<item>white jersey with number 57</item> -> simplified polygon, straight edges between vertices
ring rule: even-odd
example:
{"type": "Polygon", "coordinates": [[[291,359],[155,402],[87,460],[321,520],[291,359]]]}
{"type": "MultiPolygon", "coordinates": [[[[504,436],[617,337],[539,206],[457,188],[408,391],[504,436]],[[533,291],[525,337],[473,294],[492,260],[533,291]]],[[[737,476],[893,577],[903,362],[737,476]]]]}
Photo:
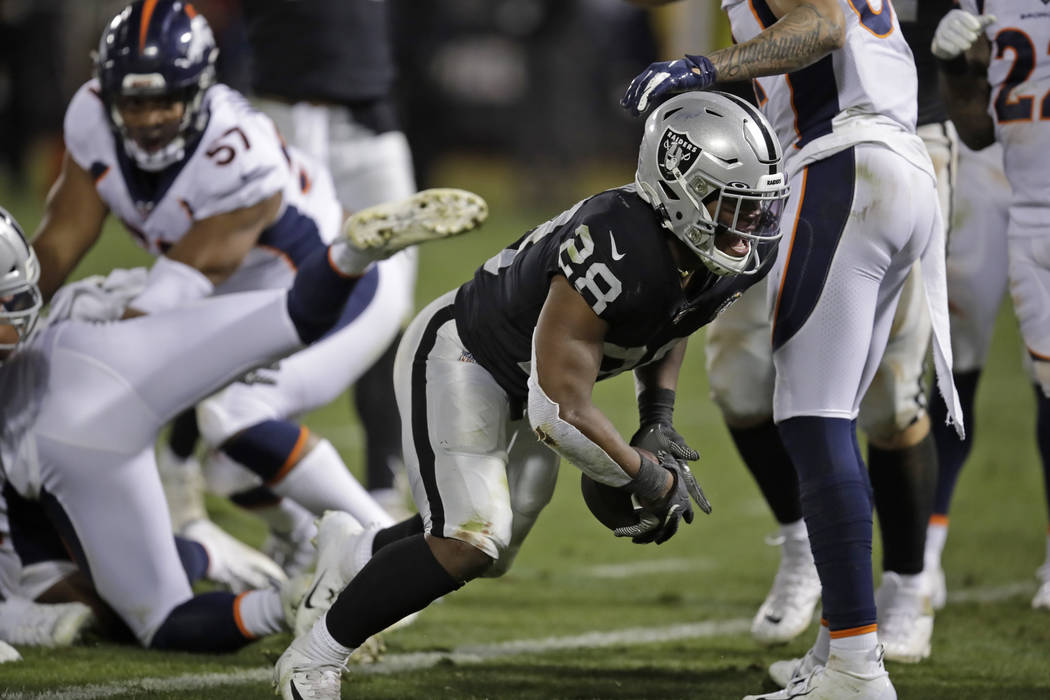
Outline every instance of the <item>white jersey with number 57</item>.
{"type": "MultiPolygon", "coordinates": [[[[826,157],[855,144],[882,141],[923,168],[924,152],[920,140],[907,138],[915,132],[917,108],[917,75],[912,54],[901,32],[898,20],[889,0],[840,0],[846,23],[845,45],[810,65],[793,73],[758,78],[755,83],[760,106],[773,125],[785,150],[785,168],[789,175],[808,163],[826,157]]],[[[766,0],[722,0],[722,7],[728,14],[734,39],[743,43],[778,21],[766,0]]]]}
{"type": "Polygon", "coordinates": [[[1047,207],[1050,200],[1050,168],[1047,164],[1047,156],[1050,152],[1050,6],[1038,0],[960,0],[961,8],[974,14],[994,15],[996,21],[984,29],[991,46],[988,80],[991,87],[988,110],[995,123],[997,141],[1002,145],[1004,169],[1013,189],[1011,219],[1025,227],[1046,228],[1050,223],[1047,219],[1047,207]]]}
{"type": "Polygon", "coordinates": [[[282,212],[277,221],[261,233],[258,243],[231,278],[221,284],[216,293],[288,286],[297,262],[314,249],[329,243],[338,233],[343,215],[327,170],[284,144],[271,119],[252,108],[243,96],[223,84],[212,85],[205,95],[203,107],[209,120],[201,137],[188,145],[184,159],[157,174],[141,171],[128,159],[110,127],[96,80],[85,83],[71,101],[65,117],[64,136],[72,159],[94,178],[97,192],[113,214],[119,218],[138,243],[153,255],[160,255],[176,244],[196,221],[250,206],[281,191],[283,198],[282,212]]]}

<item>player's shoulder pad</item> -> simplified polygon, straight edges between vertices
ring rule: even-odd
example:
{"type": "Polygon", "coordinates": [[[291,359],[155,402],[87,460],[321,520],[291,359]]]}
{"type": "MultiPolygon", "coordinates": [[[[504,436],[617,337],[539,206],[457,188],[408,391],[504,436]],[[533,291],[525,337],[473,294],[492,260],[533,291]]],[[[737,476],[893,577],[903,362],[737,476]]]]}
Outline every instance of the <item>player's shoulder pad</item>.
{"type": "Polygon", "coordinates": [[[664,235],[647,204],[625,187],[603,192],[585,201],[565,229],[559,251],[559,267],[566,278],[584,297],[599,316],[605,317],[617,311],[631,308],[636,301],[642,298],[654,275],[659,275],[668,255],[664,235]]]}
{"type": "Polygon", "coordinates": [[[208,110],[209,120],[200,142],[186,167],[191,169],[186,180],[190,186],[187,199],[197,218],[202,219],[248,207],[282,190],[291,176],[290,159],[273,122],[265,115],[254,109],[240,93],[222,84],[209,87],[204,108],[208,110]]]}
{"type": "Polygon", "coordinates": [[[114,136],[105,112],[105,108],[97,80],[92,79],[83,84],[74,95],[67,107],[64,119],[63,132],[66,148],[75,162],[86,171],[97,161],[112,162],[115,155],[115,145],[114,136]]]}

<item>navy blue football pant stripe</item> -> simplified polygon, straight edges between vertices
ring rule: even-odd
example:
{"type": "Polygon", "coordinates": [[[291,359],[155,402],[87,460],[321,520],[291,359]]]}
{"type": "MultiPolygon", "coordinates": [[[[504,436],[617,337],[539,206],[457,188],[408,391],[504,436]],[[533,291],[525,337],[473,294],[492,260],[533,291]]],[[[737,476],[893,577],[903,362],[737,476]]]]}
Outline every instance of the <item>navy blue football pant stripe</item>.
{"type": "Polygon", "coordinates": [[[430,510],[431,518],[431,532],[437,536],[443,536],[445,518],[435,473],[435,458],[429,436],[429,428],[427,420],[427,388],[426,375],[428,356],[435,346],[439,328],[454,318],[453,306],[449,305],[435,312],[427,324],[414,354],[411,372],[411,390],[410,407],[413,444],[430,510]]]}
{"type": "Polygon", "coordinates": [[[795,224],[776,304],[772,340],[774,352],[791,339],[805,323],[817,305],[853,205],[856,173],[854,148],[849,148],[825,159],[807,166],[795,224]]]}
{"type": "Polygon", "coordinates": [[[7,503],[9,524],[13,546],[23,566],[50,561],[72,561],[90,578],[90,569],[82,546],[74,528],[60,501],[45,489],[41,489],[39,497],[36,501],[22,498],[8,482],[4,487],[3,495],[7,503]]]}
{"type": "Polygon", "coordinates": [[[869,478],[857,441],[855,420],[804,416],[787,419],[778,424],[780,434],[798,473],[802,510],[807,527],[812,551],[822,586],[823,615],[832,631],[871,625],[876,622],[872,561],[872,493],[869,478]]]}

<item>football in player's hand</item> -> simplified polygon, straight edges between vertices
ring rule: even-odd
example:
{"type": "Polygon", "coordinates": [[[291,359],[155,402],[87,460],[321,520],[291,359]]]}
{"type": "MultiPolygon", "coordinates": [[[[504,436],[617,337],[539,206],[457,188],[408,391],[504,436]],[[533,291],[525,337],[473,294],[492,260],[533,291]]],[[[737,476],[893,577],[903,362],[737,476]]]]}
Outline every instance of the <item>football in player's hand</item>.
{"type": "Polygon", "coordinates": [[[596,481],[585,474],[581,474],[581,489],[584,500],[589,509],[596,519],[611,530],[621,527],[637,524],[638,520],[632,500],[631,494],[621,488],[613,487],[596,481]]]}

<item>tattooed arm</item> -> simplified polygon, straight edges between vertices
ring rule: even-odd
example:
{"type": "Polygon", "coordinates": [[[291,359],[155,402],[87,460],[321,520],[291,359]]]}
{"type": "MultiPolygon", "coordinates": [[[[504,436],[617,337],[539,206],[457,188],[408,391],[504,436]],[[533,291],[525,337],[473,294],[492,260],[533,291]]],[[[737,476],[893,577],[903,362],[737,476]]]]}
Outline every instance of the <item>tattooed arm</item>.
{"type": "Polygon", "coordinates": [[[838,0],[779,0],[768,3],[779,20],[750,40],[712,53],[707,56],[715,68],[719,83],[745,80],[757,77],[793,72],[812,64],[845,44],[845,18],[838,0]]]}

